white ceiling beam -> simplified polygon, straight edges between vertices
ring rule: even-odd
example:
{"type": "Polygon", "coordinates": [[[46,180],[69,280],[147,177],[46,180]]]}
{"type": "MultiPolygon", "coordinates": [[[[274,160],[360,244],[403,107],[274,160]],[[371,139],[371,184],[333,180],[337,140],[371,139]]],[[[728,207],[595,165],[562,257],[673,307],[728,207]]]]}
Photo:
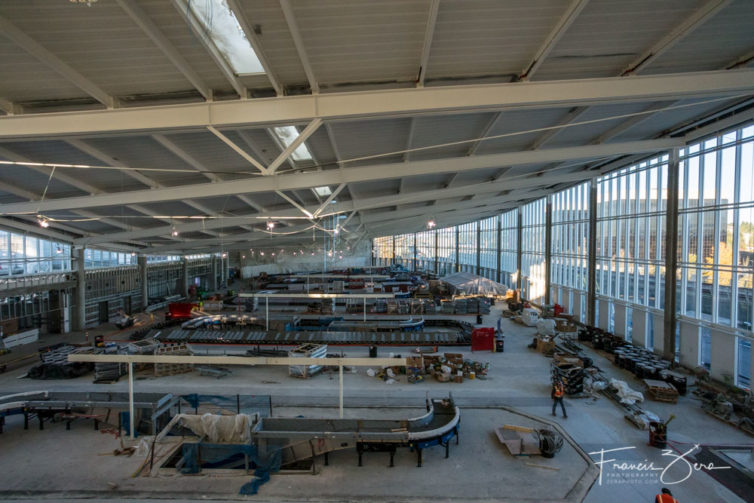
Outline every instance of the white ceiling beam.
{"type": "Polygon", "coordinates": [[[288,196],[282,191],[275,191],[277,194],[303,213],[308,219],[312,219],[314,216],[310,211],[305,208],[300,204],[293,199],[288,196]]]}
{"type": "MultiPolygon", "coordinates": [[[[652,118],[653,114],[649,113],[632,117],[608,130],[601,134],[593,143],[603,143],[621,134],[635,126],[652,118]]],[[[660,110],[678,103],[677,101],[669,101],[667,102],[661,102],[653,104],[642,111],[648,112],[660,110]]]]}
{"type": "Polygon", "coordinates": [[[338,186],[319,207],[314,213],[314,217],[317,217],[323,210],[327,208],[338,194],[345,188],[346,184],[341,183],[338,186]]]}
{"type": "Polygon", "coordinates": [[[428,17],[426,25],[423,46],[420,60],[419,73],[416,86],[419,87],[423,87],[429,60],[433,36],[434,34],[439,8],[440,0],[431,0],[429,8],[428,17]]]}
{"type": "MultiPolygon", "coordinates": [[[[541,176],[521,175],[517,177],[509,177],[504,180],[466,185],[444,189],[429,188],[397,195],[381,196],[340,202],[332,206],[329,211],[324,212],[324,216],[340,213],[351,213],[346,222],[350,220],[358,211],[433,200],[463,197],[473,194],[498,194],[504,190],[531,190],[541,186],[562,183],[576,182],[596,176],[600,172],[570,172],[558,171],[541,176]]],[[[99,237],[83,239],[76,244],[89,244],[99,242],[141,239],[153,236],[170,234],[171,226],[161,228],[145,229],[124,233],[111,234],[99,237]]],[[[260,214],[239,215],[232,221],[239,222],[259,222],[269,219],[298,217],[300,210],[286,209],[270,209],[260,214]]],[[[227,225],[217,219],[212,219],[205,222],[195,222],[176,224],[176,229],[181,232],[192,232],[220,228],[227,225]]],[[[307,211],[314,212],[316,208],[310,207],[307,211]]]]}
{"type": "Polygon", "coordinates": [[[7,20],[0,16],[0,35],[5,37],[12,41],[24,50],[89,95],[107,107],[112,108],[118,105],[117,99],[112,96],[70,66],[7,20]]]}
{"type": "Polygon", "coordinates": [[[308,80],[312,94],[319,94],[320,90],[318,82],[315,76],[308,57],[292,7],[289,0],[280,0],[280,5],[284,15],[290,34],[292,38],[300,60],[308,80]]]}
{"type": "Polygon", "coordinates": [[[466,154],[468,156],[473,156],[481,145],[483,141],[482,139],[490,135],[491,132],[494,128],[501,117],[503,113],[499,112],[495,112],[490,119],[478,137],[479,139],[471,144],[466,154]]]}
{"type": "Polygon", "coordinates": [[[0,109],[8,115],[15,115],[23,113],[23,108],[22,106],[7,99],[0,97],[0,109]]]}
{"type": "Polygon", "coordinates": [[[337,163],[339,168],[343,167],[341,160],[342,158],[336,141],[335,136],[330,123],[325,123],[325,128],[337,163]]]}
{"type": "Polygon", "coordinates": [[[155,44],[171,62],[206,100],[213,100],[212,90],[194,70],[170,41],[165,36],[148,15],[134,0],[116,0],[121,9],[125,11],[139,27],[155,44]]]}
{"type": "Polygon", "coordinates": [[[242,194],[236,196],[240,200],[258,212],[263,212],[265,211],[264,207],[260,205],[247,196],[242,194]]]}
{"type": "Polygon", "coordinates": [[[194,168],[208,179],[214,182],[222,181],[222,178],[212,173],[202,164],[167,137],[161,134],[153,134],[152,138],[169,151],[194,168]]]}
{"type": "MultiPolygon", "coordinates": [[[[72,243],[72,236],[57,232],[49,228],[44,229],[37,225],[6,218],[0,218],[0,227],[8,229],[19,230],[36,235],[43,238],[57,241],[63,243],[72,243]]],[[[81,230],[76,232],[77,235],[82,234],[81,230]]]]}
{"type": "MultiPolygon", "coordinates": [[[[548,142],[558,134],[563,131],[567,127],[559,127],[552,129],[551,128],[534,141],[530,148],[532,150],[537,150],[543,147],[548,142]]],[[[586,112],[590,108],[586,107],[575,107],[555,125],[558,126],[566,126],[574,122],[586,112]]]]}
{"type": "Polygon", "coordinates": [[[261,173],[266,174],[268,170],[258,161],[224,134],[211,125],[206,125],[207,129],[242,157],[255,167],[260,170],[261,173]]]}
{"type": "Polygon", "coordinates": [[[573,0],[540,46],[529,64],[523,70],[519,76],[519,80],[530,80],[568,29],[576,19],[589,2],[589,0],[573,0]]]}
{"type": "Polygon", "coordinates": [[[633,75],[647,67],[659,57],[700,26],[730,4],[732,0],[711,0],[698,9],[685,19],[674,29],[655,44],[648,50],[633,61],[621,72],[621,76],[633,75]]]}
{"type": "MultiPolygon", "coordinates": [[[[390,179],[427,174],[463,172],[504,166],[529,165],[577,159],[592,159],[624,154],[661,152],[684,144],[684,138],[676,138],[549,149],[503,153],[490,155],[397,163],[309,173],[301,173],[173,187],[80,197],[53,199],[38,203],[41,210],[45,211],[78,208],[119,205],[126,201],[130,203],[144,203],[206,197],[301,189],[325,185],[350,184],[357,182],[390,179]]],[[[36,206],[26,203],[12,203],[0,206],[0,211],[18,213],[35,211],[36,206]]]]}
{"type": "Polygon", "coordinates": [[[286,161],[294,151],[312,135],[321,125],[323,121],[319,118],[315,118],[309,123],[303,131],[301,131],[294,141],[283,150],[278,156],[267,168],[266,175],[271,175],[275,173],[282,163],[286,161]]]}
{"type": "Polygon", "coordinates": [[[265,127],[276,124],[300,123],[319,118],[325,121],[460,113],[564,107],[731,96],[751,93],[751,83],[754,79],[754,69],[747,68],[734,71],[719,71],[662,75],[637,75],[629,79],[617,77],[560,81],[523,82],[487,85],[445,86],[345,93],[332,93],[246,100],[239,100],[103,110],[0,116],[0,139],[90,134],[135,131],[259,125],[265,127]]]}
{"type": "Polygon", "coordinates": [[[228,0],[228,6],[236,18],[241,28],[255,53],[265,72],[265,74],[272,86],[278,96],[284,95],[284,90],[276,74],[273,70],[266,56],[260,39],[250,24],[238,0],[228,0]]]}
{"type": "Polygon", "coordinates": [[[188,24],[194,34],[207,51],[226,79],[231,85],[240,98],[245,99],[248,97],[247,89],[235,73],[208,35],[205,29],[189,8],[185,0],[172,0],[173,5],[188,24]]]}
{"type": "MultiPolygon", "coordinates": [[[[110,166],[117,167],[128,167],[125,164],[99,149],[81,140],[76,139],[64,140],[72,146],[92,157],[110,166]]],[[[151,188],[158,188],[162,186],[150,178],[137,171],[131,170],[124,170],[121,173],[138,181],[151,188]]]]}

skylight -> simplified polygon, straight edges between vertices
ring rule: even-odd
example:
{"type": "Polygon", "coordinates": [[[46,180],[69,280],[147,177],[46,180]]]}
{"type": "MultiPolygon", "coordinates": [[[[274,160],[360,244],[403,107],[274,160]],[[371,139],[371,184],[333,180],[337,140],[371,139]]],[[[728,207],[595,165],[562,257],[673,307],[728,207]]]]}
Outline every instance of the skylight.
{"type": "Polygon", "coordinates": [[[322,186],[320,187],[316,187],[313,189],[318,196],[323,197],[331,195],[332,193],[331,189],[327,186],[322,186]]]}
{"type": "MultiPolygon", "coordinates": [[[[297,130],[294,126],[285,126],[281,127],[275,127],[272,129],[275,135],[282,144],[286,148],[293,143],[299,134],[297,130]]],[[[291,155],[294,161],[310,161],[313,159],[311,154],[303,141],[293,152],[291,155]]]]}
{"type": "Polygon", "coordinates": [[[189,0],[190,9],[202,25],[217,48],[239,76],[265,73],[264,69],[234,14],[230,9],[226,0],[189,0]]]}

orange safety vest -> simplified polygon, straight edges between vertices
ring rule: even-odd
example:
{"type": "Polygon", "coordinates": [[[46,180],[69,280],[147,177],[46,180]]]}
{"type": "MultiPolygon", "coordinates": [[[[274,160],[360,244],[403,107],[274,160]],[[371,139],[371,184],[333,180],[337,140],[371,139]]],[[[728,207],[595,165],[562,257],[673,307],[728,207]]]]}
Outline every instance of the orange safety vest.
{"type": "MultiPolygon", "coordinates": [[[[555,387],[554,396],[556,398],[560,398],[564,395],[564,391],[562,386],[557,386],[555,387]]],[[[666,502],[662,502],[660,503],[664,503],[666,502]]]]}
{"type": "Polygon", "coordinates": [[[678,503],[678,500],[676,499],[672,496],[668,494],[658,494],[656,497],[656,503],[678,503]]]}

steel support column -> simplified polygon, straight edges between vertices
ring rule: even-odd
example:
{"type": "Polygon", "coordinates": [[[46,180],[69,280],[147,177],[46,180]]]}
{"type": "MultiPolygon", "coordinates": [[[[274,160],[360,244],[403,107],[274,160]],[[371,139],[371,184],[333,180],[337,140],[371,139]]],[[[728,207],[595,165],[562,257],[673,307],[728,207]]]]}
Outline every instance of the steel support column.
{"type": "Polygon", "coordinates": [[[85,248],[77,249],[73,248],[76,277],[76,303],[75,330],[84,330],[86,326],[86,278],[84,260],[85,252],[85,248]]]}
{"type": "Polygon", "coordinates": [[[415,271],[417,270],[417,236],[415,232],[413,235],[413,266],[412,270],[415,271]]]}
{"type": "Polygon", "coordinates": [[[456,226],[455,229],[455,257],[454,262],[455,266],[454,268],[454,272],[459,272],[460,270],[459,251],[459,235],[460,235],[458,226],[456,226]]]}
{"type": "Polygon", "coordinates": [[[188,289],[189,285],[188,272],[188,260],[184,257],[181,263],[182,268],[181,279],[181,293],[184,297],[188,297],[188,289]]]}
{"type": "Polygon", "coordinates": [[[589,220],[587,274],[588,281],[587,290],[587,325],[596,326],[595,308],[596,302],[596,249],[597,217],[597,180],[593,178],[590,182],[589,203],[589,220]]]}
{"type": "Polygon", "coordinates": [[[552,239],[552,205],[551,196],[546,197],[545,234],[545,304],[551,304],[552,295],[551,294],[551,279],[552,239]]]}
{"type": "Polygon", "coordinates": [[[501,245],[502,219],[499,214],[497,218],[496,235],[496,280],[499,284],[501,281],[501,245]]]}
{"type": "Polygon", "coordinates": [[[211,275],[209,287],[212,292],[216,292],[218,289],[218,258],[212,254],[211,261],[211,275]]]}
{"type": "Polygon", "coordinates": [[[521,207],[519,207],[517,213],[517,247],[516,252],[517,256],[516,261],[516,287],[522,294],[522,284],[523,286],[522,277],[522,214],[521,207]]]}
{"type": "Polygon", "coordinates": [[[476,270],[475,274],[480,276],[480,257],[481,235],[481,225],[479,219],[476,222],[476,270]]]}
{"type": "Polygon", "coordinates": [[[670,361],[674,361],[676,352],[675,341],[676,315],[676,288],[678,233],[678,214],[679,174],[679,149],[675,148],[670,151],[668,166],[668,185],[666,219],[665,281],[665,294],[663,344],[663,357],[670,361]]]}
{"type": "Polygon", "coordinates": [[[146,256],[139,256],[137,260],[139,275],[140,286],[142,297],[142,309],[146,309],[149,305],[148,284],[147,264],[147,260],[146,256]]]}
{"type": "Polygon", "coordinates": [[[436,229],[435,231],[434,248],[434,270],[435,274],[439,274],[439,233],[436,229]]]}

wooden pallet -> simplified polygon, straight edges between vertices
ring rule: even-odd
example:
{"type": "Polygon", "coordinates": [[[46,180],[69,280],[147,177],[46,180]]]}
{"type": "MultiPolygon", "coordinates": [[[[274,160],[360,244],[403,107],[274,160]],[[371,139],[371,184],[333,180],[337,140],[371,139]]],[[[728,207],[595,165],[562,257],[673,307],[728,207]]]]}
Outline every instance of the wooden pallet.
{"type": "MultiPolygon", "coordinates": [[[[155,363],[154,366],[154,373],[155,377],[170,376],[191,372],[193,369],[193,365],[189,364],[177,364],[155,363]]],[[[155,355],[160,355],[189,356],[190,352],[186,344],[180,343],[182,344],[172,344],[160,345],[155,351],[155,355]]]]}
{"type": "Polygon", "coordinates": [[[649,379],[643,379],[645,385],[646,385],[648,394],[653,400],[671,403],[677,403],[679,394],[675,387],[671,384],[662,381],[649,379]]]}

